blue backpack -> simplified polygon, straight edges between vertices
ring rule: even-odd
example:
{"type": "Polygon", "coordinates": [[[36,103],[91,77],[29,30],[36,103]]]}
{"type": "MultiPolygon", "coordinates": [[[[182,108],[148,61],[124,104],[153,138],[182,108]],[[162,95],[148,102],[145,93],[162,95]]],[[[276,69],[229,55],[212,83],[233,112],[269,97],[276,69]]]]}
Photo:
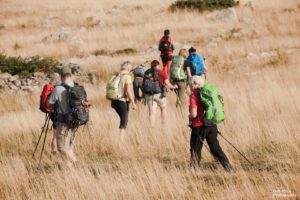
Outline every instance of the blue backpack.
{"type": "Polygon", "coordinates": [[[189,55],[187,59],[187,60],[189,64],[189,68],[190,66],[192,76],[195,75],[202,75],[204,72],[204,59],[200,56],[195,53],[193,53],[189,55]]]}

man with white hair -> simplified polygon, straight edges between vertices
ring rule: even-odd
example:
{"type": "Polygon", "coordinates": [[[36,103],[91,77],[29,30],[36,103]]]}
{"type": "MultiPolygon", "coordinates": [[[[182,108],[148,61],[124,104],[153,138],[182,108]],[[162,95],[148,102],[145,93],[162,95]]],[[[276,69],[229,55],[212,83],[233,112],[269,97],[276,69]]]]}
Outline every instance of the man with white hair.
{"type": "Polygon", "coordinates": [[[200,92],[205,83],[204,75],[199,76],[193,76],[190,81],[192,92],[190,96],[190,102],[189,109],[190,113],[189,117],[191,121],[191,129],[192,127],[190,143],[191,159],[191,167],[199,168],[201,157],[201,151],[203,144],[204,140],[206,139],[211,152],[216,159],[220,162],[226,171],[231,171],[231,166],[227,157],[220,146],[217,138],[218,130],[216,125],[210,126],[205,126],[204,121],[204,117],[205,105],[201,101],[200,96],[200,92]]]}

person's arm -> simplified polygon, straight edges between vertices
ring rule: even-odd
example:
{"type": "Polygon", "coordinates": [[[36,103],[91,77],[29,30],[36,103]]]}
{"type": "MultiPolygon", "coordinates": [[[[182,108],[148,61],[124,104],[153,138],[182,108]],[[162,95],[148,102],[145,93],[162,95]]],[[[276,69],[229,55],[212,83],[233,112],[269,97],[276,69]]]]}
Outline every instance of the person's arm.
{"type": "Polygon", "coordinates": [[[54,112],[54,106],[58,98],[57,92],[56,87],[50,95],[47,101],[47,108],[53,112],[54,112]]]}
{"type": "Polygon", "coordinates": [[[171,89],[177,89],[178,88],[177,85],[172,85],[169,80],[170,79],[166,79],[165,82],[166,86],[167,86],[171,89]]]}
{"type": "Polygon", "coordinates": [[[191,67],[187,66],[187,76],[189,80],[191,77],[192,77],[190,68],[191,67]]]}
{"type": "Polygon", "coordinates": [[[198,114],[197,111],[197,104],[195,100],[195,97],[194,99],[192,95],[190,98],[190,107],[189,112],[190,110],[189,117],[191,119],[192,119],[196,118],[198,114]]]}
{"type": "Polygon", "coordinates": [[[125,84],[125,88],[126,94],[132,104],[134,110],[135,108],[136,110],[136,106],[134,98],[132,91],[132,85],[130,81],[125,84]]]}

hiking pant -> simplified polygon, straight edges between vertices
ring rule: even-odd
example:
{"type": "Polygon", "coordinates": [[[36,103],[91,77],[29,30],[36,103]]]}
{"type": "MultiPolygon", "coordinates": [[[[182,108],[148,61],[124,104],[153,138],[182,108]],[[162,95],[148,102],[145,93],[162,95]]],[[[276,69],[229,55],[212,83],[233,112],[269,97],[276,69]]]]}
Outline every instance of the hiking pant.
{"type": "Polygon", "coordinates": [[[174,84],[178,86],[177,90],[177,94],[180,102],[179,102],[176,102],[177,106],[180,103],[183,105],[187,104],[186,103],[186,84],[185,80],[181,80],[183,81],[173,81],[173,85],[174,84]]]}
{"type": "Polygon", "coordinates": [[[119,128],[122,129],[126,129],[128,122],[129,103],[129,102],[122,101],[118,100],[112,100],[111,105],[111,107],[115,109],[115,110],[119,116],[120,119],[120,123],[119,128]]]}
{"type": "Polygon", "coordinates": [[[213,126],[208,126],[194,127],[192,128],[190,144],[191,158],[191,165],[194,167],[199,167],[200,162],[201,158],[201,149],[202,149],[205,138],[207,142],[211,153],[221,164],[224,168],[226,170],[230,170],[230,165],[229,161],[227,157],[220,146],[217,138],[218,132],[217,126],[215,125],[213,126]]]}
{"type": "Polygon", "coordinates": [[[135,99],[136,100],[140,101],[144,96],[142,92],[142,89],[143,77],[135,77],[133,84],[133,88],[135,99]],[[140,96],[140,92],[142,93],[140,96]]]}
{"type": "MultiPolygon", "coordinates": [[[[162,56],[163,70],[166,74],[168,79],[169,79],[170,75],[170,70],[172,62],[172,59],[168,60],[169,59],[164,59],[162,55],[161,58],[162,56]]],[[[171,56],[170,58],[172,58],[171,56]]]]}

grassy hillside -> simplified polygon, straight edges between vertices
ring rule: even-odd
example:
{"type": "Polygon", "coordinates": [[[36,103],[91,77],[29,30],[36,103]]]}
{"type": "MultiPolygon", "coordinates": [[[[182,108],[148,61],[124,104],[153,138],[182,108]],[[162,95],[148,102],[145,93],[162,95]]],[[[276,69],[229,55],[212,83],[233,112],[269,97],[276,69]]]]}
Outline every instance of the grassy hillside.
{"type": "MultiPolygon", "coordinates": [[[[240,5],[235,8],[238,19],[233,21],[216,21],[215,16],[219,11],[201,13],[184,11],[169,12],[168,8],[175,1],[143,0],[88,1],[68,0],[54,3],[50,0],[36,1],[17,1],[0,0],[0,22],[6,25],[0,29],[0,51],[6,55],[28,57],[38,55],[62,60],[72,58],[88,69],[97,73],[104,80],[126,60],[138,63],[160,57],[151,47],[157,44],[165,28],[170,28],[178,52],[181,47],[194,45],[205,58],[209,69],[208,82],[215,83],[223,94],[225,103],[226,122],[218,127],[226,138],[230,139],[256,166],[250,166],[220,137],[220,143],[235,168],[233,173],[226,173],[214,160],[207,149],[203,148],[202,168],[197,172],[189,168],[189,143],[190,131],[187,126],[187,119],[183,118],[175,106],[175,94],[169,92],[168,101],[169,116],[165,126],[158,125],[154,130],[148,124],[147,108],[140,104],[138,111],[130,111],[128,134],[125,142],[119,142],[118,119],[104,95],[104,84],[94,85],[87,85],[88,96],[92,103],[90,131],[81,129],[77,135],[75,151],[80,161],[79,166],[69,170],[59,158],[50,157],[50,131],[43,160],[40,164],[31,158],[32,152],[45,117],[38,109],[39,93],[17,93],[9,95],[0,94],[0,191],[0,199],[231,199],[272,199],[278,192],[296,194],[289,199],[299,199],[300,192],[300,117],[299,94],[300,76],[299,60],[300,44],[300,3],[296,0],[252,1],[253,9],[244,5],[248,1],[240,1],[240,5]],[[69,32],[74,39],[54,41],[44,40],[47,36],[59,32],[69,32]],[[137,50],[132,54],[117,54],[111,53],[129,48],[137,50]],[[109,53],[95,56],[96,51],[109,53]]],[[[187,107],[182,115],[187,116],[187,107]]]]}

